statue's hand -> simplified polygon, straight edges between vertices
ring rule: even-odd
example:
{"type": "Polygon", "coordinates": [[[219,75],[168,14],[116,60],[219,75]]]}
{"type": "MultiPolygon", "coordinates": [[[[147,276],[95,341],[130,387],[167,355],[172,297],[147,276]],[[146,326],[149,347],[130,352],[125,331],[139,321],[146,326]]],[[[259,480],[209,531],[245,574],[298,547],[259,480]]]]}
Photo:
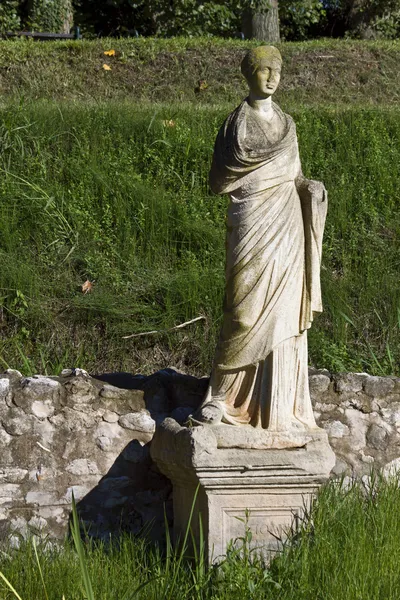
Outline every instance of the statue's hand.
{"type": "Polygon", "coordinates": [[[307,186],[309,194],[317,199],[321,201],[323,201],[327,193],[326,189],[324,185],[321,181],[309,180],[307,180],[308,185],[307,186]]]}
{"type": "Polygon", "coordinates": [[[314,180],[310,180],[305,178],[302,176],[296,180],[296,186],[299,194],[301,198],[305,199],[313,197],[318,201],[323,201],[327,194],[326,188],[322,182],[314,180]]]}

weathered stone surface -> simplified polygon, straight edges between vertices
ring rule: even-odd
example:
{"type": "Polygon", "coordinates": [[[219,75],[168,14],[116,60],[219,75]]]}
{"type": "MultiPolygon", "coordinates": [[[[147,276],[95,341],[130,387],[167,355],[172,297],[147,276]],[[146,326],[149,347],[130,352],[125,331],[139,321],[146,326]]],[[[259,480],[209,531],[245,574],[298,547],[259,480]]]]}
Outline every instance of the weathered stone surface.
{"type": "Polygon", "coordinates": [[[374,423],[370,425],[367,434],[367,441],[369,445],[376,449],[380,450],[385,449],[387,442],[388,434],[386,430],[382,427],[374,423]]]}
{"type": "Polygon", "coordinates": [[[148,415],[141,412],[136,412],[134,413],[129,413],[120,417],[119,424],[123,427],[131,430],[138,431],[146,433],[153,433],[155,430],[155,421],[148,415]]]}
{"type": "Polygon", "coordinates": [[[8,395],[10,391],[10,380],[7,378],[0,378],[0,400],[5,400],[8,395]]]}
{"type": "Polygon", "coordinates": [[[186,530],[196,491],[199,486],[192,522],[194,537],[198,544],[200,535],[198,523],[201,516],[204,529],[207,555],[211,562],[225,554],[228,542],[244,535],[246,525],[252,532],[251,547],[267,552],[277,550],[276,537],[284,537],[293,520],[293,514],[301,515],[305,506],[309,504],[320,483],[327,479],[335,463],[335,456],[329,445],[325,432],[315,429],[310,440],[304,447],[293,450],[258,449],[259,437],[253,428],[249,428],[249,444],[252,429],[256,447],[231,448],[229,441],[224,445],[219,438],[230,434],[221,426],[182,427],[169,417],[156,430],[151,449],[151,455],[159,468],[173,483],[174,505],[174,529],[175,539],[181,537],[186,530]],[[224,429],[221,435],[220,428],[224,429]]]}
{"type": "MultiPolygon", "coordinates": [[[[47,535],[61,537],[65,536],[70,508],[70,488],[77,486],[84,495],[78,502],[80,513],[95,535],[108,541],[110,532],[118,536],[119,529],[137,533],[150,521],[154,522],[153,535],[155,540],[164,530],[164,507],[171,513],[171,484],[152,464],[148,443],[153,437],[154,423],[159,423],[167,413],[183,424],[200,403],[207,387],[207,378],[195,378],[167,369],[148,377],[125,374],[106,375],[99,381],[72,369],[68,376],[50,379],[51,384],[38,378],[22,378],[21,374],[10,372],[0,375],[2,397],[0,392],[0,486],[17,486],[3,489],[0,504],[0,520],[9,523],[23,517],[28,532],[30,520],[39,517],[48,521],[47,535]],[[111,384],[113,397],[104,397],[99,394],[106,384],[111,384]],[[112,486],[112,497],[106,509],[107,485],[112,486]],[[31,397],[27,391],[31,385],[36,389],[31,397]],[[34,382],[21,385],[24,379],[34,382]],[[122,383],[128,387],[124,389],[117,387],[122,383]]],[[[372,378],[365,374],[329,374],[325,371],[310,370],[310,383],[318,425],[326,430],[336,455],[334,474],[368,475],[371,467],[385,467],[400,458],[400,387],[396,378],[388,378],[387,395],[382,395],[383,378],[372,378]]],[[[205,456],[214,447],[204,447],[205,456]]],[[[224,451],[234,453],[228,446],[224,451]]]]}
{"type": "Polygon", "coordinates": [[[353,393],[362,391],[364,382],[368,375],[364,373],[351,373],[345,374],[345,373],[334,376],[335,388],[338,393],[347,393],[351,392],[353,393]]]}
{"type": "Polygon", "coordinates": [[[400,472],[400,457],[394,459],[386,464],[383,469],[382,472],[384,477],[388,478],[393,477],[398,477],[398,476],[400,472]]]}
{"type": "Polygon", "coordinates": [[[2,505],[7,504],[11,504],[12,502],[21,498],[21,489],[18,484],[8,483],[0,483],[0,504],[2,505]]]}
{"type": "Polygon", "coordinates": [[[82,485],[75,485],[68,488],[65,495],[65,499],[66,503],[70,504],[72,501],[73,496],[75,500],[77,502],[78,502],[88,494],[90,490],[90,488],[82,485]]]}
{"type": "Polygon", "coordinates": [[[6,433],[12,436],[19,436],[28,433],[32,428],[32,421],[27,420],[25,414],[23,410],[15,407],[9,410],[8,417],[2,420],[2,424],[6,433]]]}
{"type": "Polygon", "coordinates": [[[21,483],[27,478],[28,474],[28,469],[22,469],[17,467],[13,468],[12,466],[8,468],[4,468],[0,469],[0,483],[21,483]]]}
{"type": "Polygon", "coordinates": [[[331,381],[330,376],[328,372],[325,371],[320,373],[311,373],[309,376],[309,384],[311,397],[319,396],[327,391],[330,385],[331,381]]]}
{"type": "Polygon", "coordinates": [[[55,408],[49,399],[45,401],[35,401],[32,403],[31,410],[33,415],[41,419],[45,419],[52,416],[54,414],[55,408]]]}
{"type": "Polygon", "coordinates": [[[386,377],[370,376],[365,379],[364,384],[364,390],[366,394],[375,398],[382,398],[388,396],[393,390],[395,386],[395,383],[393,379],[386,377]]]}
{"type": "Polygon", "coordinates": [[[95,475],[99,474],[99,470],[97,465],[95,462],[85,458],[82,458],[74,460],[66,466],[66,471],[74,475],[95,475]]]}
{"type": "MultiPolygon", "coordinates": [[[[23,378],[20,382],[20,388],[14,395],[14,403],[26,412],[33,412],[33,405],[38,413],[46,410],[45,406],[47,405],[49,410],[54,410],[54,407],[57,406],[61,390],[60,384],[58,380],[49,377],[37,376],[23,378]]],[[[43,418],[46,418],[51,415],[47,415],[43,418]]]]}
{"type": "Polygon", "coordinates": [[[103,420],[107,422],[112,423],[118,422],[119,418],[119,416],[116,412],[108,410],[106,410],[103,415],[103,420]]]}
{"type": "Polygon", "coordinates": [[[349,434],[349,427],[340,421],[334,421],[330,423],[329,423],[325,428],[330,438],[343,438],[344,436],[349,434]]]}

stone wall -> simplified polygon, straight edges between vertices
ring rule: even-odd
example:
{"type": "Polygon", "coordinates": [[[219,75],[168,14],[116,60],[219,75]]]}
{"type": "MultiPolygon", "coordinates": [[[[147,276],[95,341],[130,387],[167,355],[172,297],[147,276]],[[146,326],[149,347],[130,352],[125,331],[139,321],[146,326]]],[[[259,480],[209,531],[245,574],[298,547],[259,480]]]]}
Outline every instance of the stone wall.
{"type": "MultiPolygon", "coordinates": [[[[23,377],[19,372],[10,370],[0,376],[0,538],[18,532],[24,535],[37,532],[54,537],[61,537],[66,534],[73,493],[89,534],[104,539],[122,530],[137,534],[146,529],[151,538],[158,539],[164,529],[164,505],[171,521],[171,486],[168,480],[158,472],[149,455],[149,445],[156,427],[167,415],[183,423],[200,402],[208,383],[207,378],[198,379],[168,369],[147,377],[124,374],[113,374],[91,377],[83,370],[64,370],[60,377],[23,377]]],[[[326,429],[337,458],[334,474],[367,475],[372,467],[391,469],[400,465],[400,379],[375,377],[364,374],[330,374],[325,371],[310,370],[310,388],[318,424],[326,429]]]]}

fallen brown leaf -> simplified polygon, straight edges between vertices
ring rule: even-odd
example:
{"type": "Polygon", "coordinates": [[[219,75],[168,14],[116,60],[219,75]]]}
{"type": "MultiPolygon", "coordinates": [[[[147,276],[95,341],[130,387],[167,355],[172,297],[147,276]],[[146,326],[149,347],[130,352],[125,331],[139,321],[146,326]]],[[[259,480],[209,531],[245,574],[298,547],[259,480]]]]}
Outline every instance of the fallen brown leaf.
{"type": "Polygon", "coordinates": [[[93,282],[91,282],[88,280],[86,280],[82,285],[82,293],[87,294],[87,293],[91,293],[93,289],[93,282]]]}

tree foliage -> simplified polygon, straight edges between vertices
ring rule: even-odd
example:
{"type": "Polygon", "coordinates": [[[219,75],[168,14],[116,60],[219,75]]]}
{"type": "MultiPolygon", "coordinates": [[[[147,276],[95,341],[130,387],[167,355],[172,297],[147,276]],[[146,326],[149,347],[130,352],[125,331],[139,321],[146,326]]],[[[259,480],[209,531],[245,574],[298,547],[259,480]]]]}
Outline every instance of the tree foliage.
{"type": "MultiPolygon", "coordinates": [[[[68,0],[0,0],[0,32],[22,28],[56,32],[67,31],[72,23],[72,11],[74,11],[75,23],[81,27],[86,36],[115,36],[136,35],[166,37],[179,35],[186,36],[239,36],[243,30],[243,18],[245,14],[266,13],[272,8],[273,0],[68,0]]],[[[291,40],[307,39],[317,37],[383,37],[394,38],[400,36],[400,0],[279,0],[279,25],[282,39],[291,40]]]]}
{"type": "MultiPolygon", "coordinates": [[[[86,31],[96,35],[128,35],[135,31],[142,35],[152,35],[166,37],[178,35],[192,36],[201,35],[232,36],[239,35],[242,30],[242,17],[247,12],[267,13],[271,7],[271,2],[267,0],[218,0],[214,1],[186,0],[112,0],[100,3],[96,0],[75,0],[76,20],[86,31]]],[[[320,0],[279,0],[280,25],[285,39],[305,39],[326,13],[320,0]]]]}
{"type": "Polygon", "coordinates": [[[14,31],[19,29],[20,25],[20,21],[19,8],[20,2],[17,0],[2,0],[0,4],[0,33],[3,33],[7,31],[14,31]]]}

